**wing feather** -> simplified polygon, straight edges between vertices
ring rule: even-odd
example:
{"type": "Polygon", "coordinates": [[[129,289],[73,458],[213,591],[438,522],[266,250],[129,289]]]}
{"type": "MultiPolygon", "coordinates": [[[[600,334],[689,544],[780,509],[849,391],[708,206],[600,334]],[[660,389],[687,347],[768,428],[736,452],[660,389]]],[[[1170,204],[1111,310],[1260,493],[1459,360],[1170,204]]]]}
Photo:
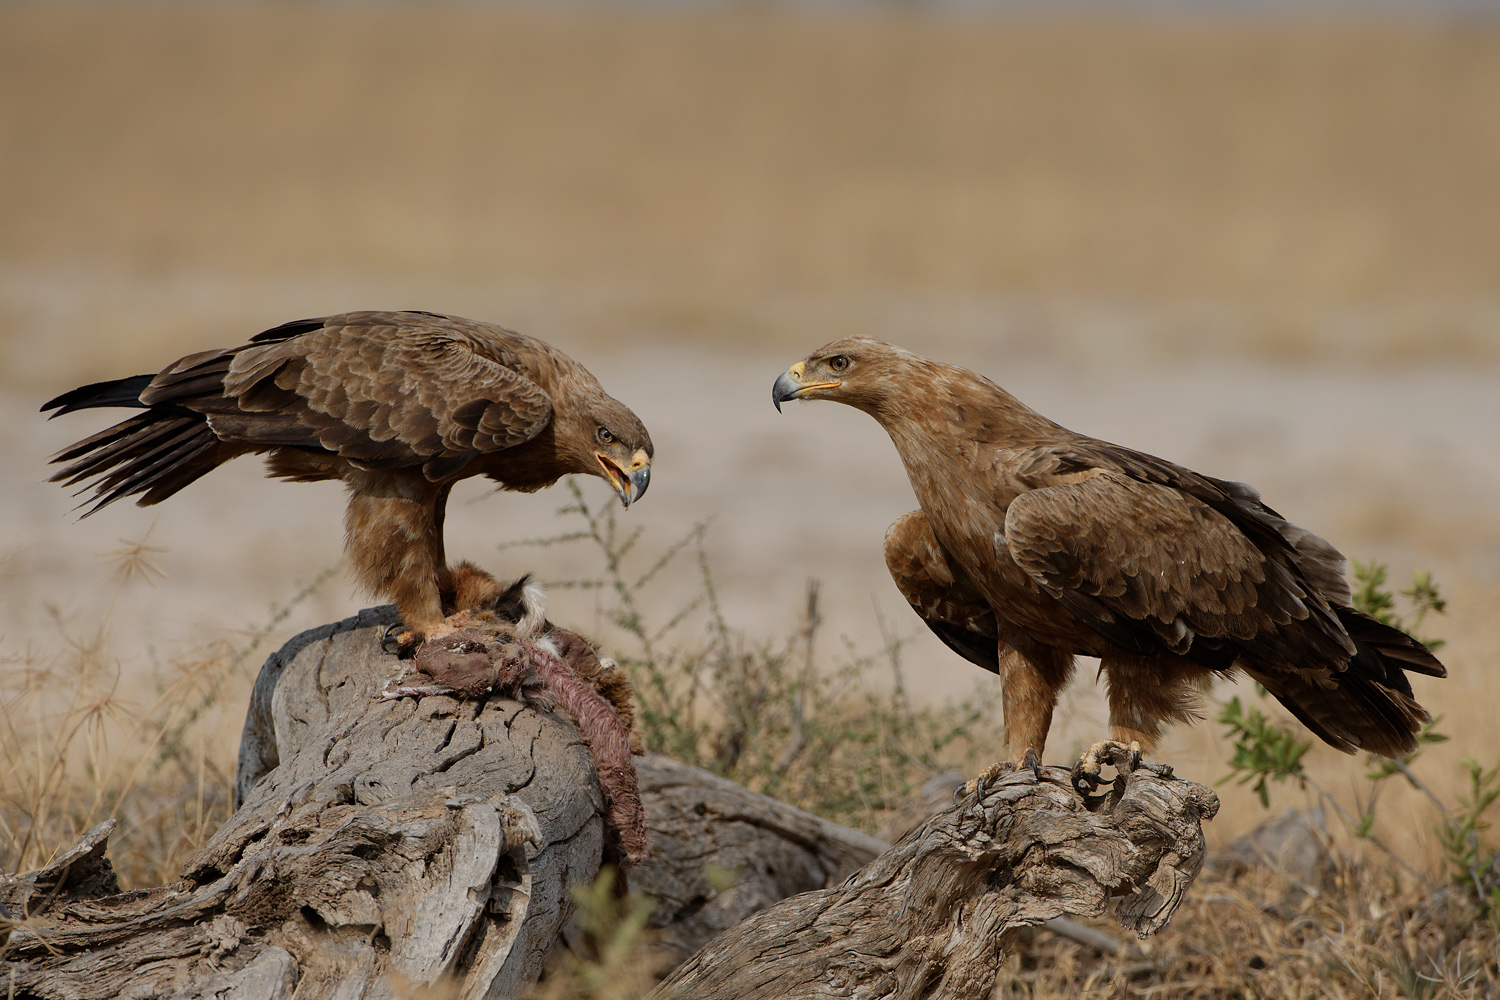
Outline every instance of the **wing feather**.
{"type": "Polygon", "coordinates": [[[937,540],[926,514],[919,510],[904,515],[889,528],[885,537],[885,556],[888,568],[899,590],[925,624],[951,649],[975,664],[993,672],[999,671],[998,629],[993,609],[956,562],[950,559],[937,540]]]}
{"type": "MultiPolygon", "coordinates": [[[[308,458],[337,456],[363,468],[418,468],[433,481],[461,476],[476,458],[517,446],[538,436],[553,419],[553,401],[541,382],[600,390],[586,370],[541,342],[488,324],[434,314],[365,312],[298,321],[269,330],[237,348],[187,354],[158,373],[86,386],[58,397],[42,408],[60,411],[115,405],[142,407],[145,411],[75,444],[52,459],[66,465],[52,479],[74,484],[91,479],[93,510],[124,496],[140,494],[139,504],[157,503],[236,454],[287,449],[308,458]]],[[[282,466],[300,480],[327,478],[331,467],[286,459],[282,466]]],[[[549,469],[533,477],[545,481],[549,469]]]]}
{"type": "Polygon", "coordinates": [[[220,439],[241,443],[317,448],[369,467],[424,466],[431,474],[452,475],[478,455],[514,447],[538,435],[552,417],[552,400],[542,388],[514,366],[515,351],[504,348],[505,331],[495,327],[416,313],[358,313],[290,324],[261,335],[237,350],[194,354],[158,376],[141,396],[146,405],[178,404],[206,414],[220,439]]]}
{"type": "Polygon", "coordinates": [[[1322,658],[1346,659],[1354,650],[1323,597],[1294,571],[1289,543],[1268,553],[1220,510],[1173,486],[1143,481],[1116,470],[1101,469],[1081,479],[1024,493],[1011,503],[1006,513],[1004,546],[1022,569],[1099,633],[1133,652],[1147,653],[1162,648],[1221,668],[1234,658],[1224,645],[1265,639],[1273,644],[1294,633],[1298,644],[1313,642],[1322,658]],[[1283,627],[1312,617],[1322,626],[1285,634],[1283,627]]]}

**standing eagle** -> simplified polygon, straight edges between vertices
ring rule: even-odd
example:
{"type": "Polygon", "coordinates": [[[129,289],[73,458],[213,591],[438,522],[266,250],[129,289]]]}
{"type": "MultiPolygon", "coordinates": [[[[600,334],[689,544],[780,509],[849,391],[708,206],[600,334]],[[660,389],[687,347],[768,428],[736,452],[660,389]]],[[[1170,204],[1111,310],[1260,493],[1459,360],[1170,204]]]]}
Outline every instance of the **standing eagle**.
{"type": "Polygon", "coordinates": [[[586,368],[544,342],[490,324],[427,312],[355,312],[285,324],[257,335],[244,345],[189,354],[156,373],[88,385],[56,397],[41,408],[59,414],[93,407],[133,407],[143,411],[60,452],[52,461],[67,465],[51,479],[93,490],[87,515],[122,497],[137,496],[139,506],[157,504],[228,460],[249,453],[267,454],[268,475],[297,482],[341,479],[349,490],[345,546],[356,580],[371,593],[393,599],[406,627],[398,645],[410,651],[450,611],[480,606],[500,593],[492,578],[467,563],[448,568],[442,535],[445,504],[455,481],[483,474],[505,489],[531,493],[569,474],[593,474],[609,482],[627,507],[646,491],[653,448],[648,432],[631,410],[607,394],[586,368]]]}
{"type": "Polygon", "coordinates": [[[1056,703],[1079,655],[1099,657],[1106,682],[1113,750],[1150,751],[1160,739],[1163,723],[1192,719],[1196,690],[1211,676],[1243,669],[1320,738],[1345,753],[1363,750],[1392,757],[1411,752],[1428,714],[1414,699],[1405,671],[1446,677],[1445,667],[1418,641],[1351,608],[1343,557],[1328,542],[1280,517],[1246,484],[1218,480],[1152,456],[1072,432],[1028,408],[996,384],[974,372],[927,359],[871,338],[849,338],[821,347],[775,380],[773,401],[828,398],[870,413],[891,436],[921,506],[892,525],[885,538],[886,562],[899,589],[926,624],[955,652],[999,675],[1010,761],[1037,768],[1056,703]]]}

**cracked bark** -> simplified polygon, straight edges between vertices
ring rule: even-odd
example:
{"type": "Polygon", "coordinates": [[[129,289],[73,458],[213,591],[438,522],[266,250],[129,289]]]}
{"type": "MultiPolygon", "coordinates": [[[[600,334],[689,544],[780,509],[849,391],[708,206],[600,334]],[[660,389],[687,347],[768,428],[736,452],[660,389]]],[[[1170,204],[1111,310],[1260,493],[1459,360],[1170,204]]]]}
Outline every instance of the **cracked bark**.
{"type": "Polygon", "coordinates": [[[1005,777],[980,796],[970,795],[920,826],[840,885],[784,899],[739,923],[681,965],[654,996],[700,1000],[823,997],[965,1000],[987,996],[1019,930],[1067,915],[1095,916],[1112,903],[1117,921],[1144,937],[1165,924],[1201,868],[1206,850],[1200,824],[1215,815],[1219,800],[1207,787],[1172,777],[1169,768],[1147,764],[1117,781],[1108,795],[1086,800],[1073,789],[1068,768],[1045,767],[1040,783],[1026,770],[1005,777]]]}
{"type": "Polygon", "coordinates": [[[390,611],[375,609],[297,637],[269,659],[256,682],[243,736],[237,791],[241,807],[185,865],[178,883],[145,892],[115,894],[97,877],[109,829],[91,831],[70,870],[0,883],[0,899],[25,919],[11,933],[4,977],[17,996],[85,1000],[96,997],[397,997],[426,984],[452,980],[463,997],[518,995],[530,987],[569,915],[568,885],[593,880],[603,851],[602,803],[588,750],[569,721],[499,697],[465,703],[446,697],[384,701],[375,696],[398,667],[379,647],[390,611]]]}

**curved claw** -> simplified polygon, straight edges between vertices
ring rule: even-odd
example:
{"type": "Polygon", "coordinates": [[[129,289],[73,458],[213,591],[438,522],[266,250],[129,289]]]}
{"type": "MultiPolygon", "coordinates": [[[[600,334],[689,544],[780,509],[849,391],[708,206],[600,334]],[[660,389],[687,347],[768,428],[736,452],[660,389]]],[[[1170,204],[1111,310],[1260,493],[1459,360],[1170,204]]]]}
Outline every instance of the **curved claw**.
{"type": "Polygon", "coordinates": [[[406,628],[405,623],[397,622],[389,626],[382,636],[381,645],[382,651],[394,655],[403,660],[413,658],[424,637],[406,628]]]}
{"type": "Polygon", "coordinates": [[[1071,782],[1075,790],[1084,795],[1089,795],[1103,783],[1100,774],[1102,761],[1113,765],[1119,777],[1126,777],[1140,765],[1142,758],[1142,748],[1137,740],[1127,745],[1115,740],[1105,740],[1093,744],[1087,752],[1081,756],[1072,769],[1071,782]]]}
{"type": "Polygon", "coordinates": [[[1042,780],[1040,760],[1034,750],[1028,748],[1020,762],[1012,761],[1001,761],[984,769],[980,774],[955,790],[953,800],[956,804],[962,796],[977,792],[982,795],[989,785],[1002,776],[1023,769],[1029,769],[1038,783],[1042,780]]]}

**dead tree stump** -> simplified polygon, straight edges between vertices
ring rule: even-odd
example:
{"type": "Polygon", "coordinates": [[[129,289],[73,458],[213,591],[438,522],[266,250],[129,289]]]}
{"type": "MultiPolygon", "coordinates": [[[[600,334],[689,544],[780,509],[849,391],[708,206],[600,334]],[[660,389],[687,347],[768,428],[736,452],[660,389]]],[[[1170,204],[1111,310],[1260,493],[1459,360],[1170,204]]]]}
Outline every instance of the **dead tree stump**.
{"type": "MultiPolygon", "coordinates": [[[[385,998],[445,980],[461,998],[523,996],[570,917],[569,885],[593,880],[605,848],[605,805],[586,744],[568,719],[497,696],[468,701],[441,696],[391,701],[376,697],[398,668],[379,646],[392,612],[376,609],[296,637],[268,660],[255,685],[241,746],[237,812],[184,867],[178,883],[120,894],[104,853],[113,821],[102,824],[41,873],[0,878],[0,900],[15,918],[0,975],[15,997],[78,1000],[110,997],[385,998]]],[[[840,982],[849,997],[985,996],[1014,929],[1066,913],[1098,913],[1113,895],[1123,922],[1144,933],[1164,923],[1203,861],[1200,822],[1217,808],[1212,791],[1142,768],[1109,800],[1086,805],[1059,768],[1002,781],[982,797],[937,816],[877,859],[885,844],[677,762],[649,757],[636,761],[655,854],[631,873],[632,884],[655,898],[661,966],[670,968],[711,939],[666,985],[680,997],[810,996],[840,982]]]]}
{"type": "Polygon", "coordinates": [[[1218,797],[1207,787],[1171,777],[1169,769],[1145,763],[1098,800],[1086,800],[1072,788],[1068,768],[1046,767],[1039,783],[1027,769],[1004,778],[980,796],[971,795],[912,832],[840,886],[785,899],[738,924],[688,960],[662,984],[657,996],[709,1000],[829,997],[969,1000],[988,996],[1018,930],[1068,914],[1097,916],[1113,898],[1117,920],[1143,937],[1164,925],[1203,865],[1205,847],[1200,823],[1217,813],[1218,797]]]}
{"type": "Polygon", "coordinates": [[[397,671],[396,660],[379,649],[390,609],[375,609],[297,637],[269,659],[256,683],[242,744],[238,811],[183,868],[181,881],[161,889],[36,906],[47,901],[33,889],[27,896],[30,920],[13,931],[7,954],[18,996],[77,999],[150,996],[274,998],[393,997],[441,980],[455,980],[463,997],[521,995],[535,981],[570,912],[569,885],[594,879],[603,851],[603,803],[587,749],[570,721],[502,698],[465,702],[444,696],[383,701],[376,696],[397,671]]]}
{"type": "Polygon", "coordinates": [[[704,770],[665,757],[649,756],[637,760],[640,788],[652,837],[653,856],[630,873],[630,887],[649,896],[655,904],[648,926],[653,929],[654,968],[663,975],[722,932],[769,905],[795,894],[837,885],[890,846],[883,841],[764,796],[704,770]]]}

